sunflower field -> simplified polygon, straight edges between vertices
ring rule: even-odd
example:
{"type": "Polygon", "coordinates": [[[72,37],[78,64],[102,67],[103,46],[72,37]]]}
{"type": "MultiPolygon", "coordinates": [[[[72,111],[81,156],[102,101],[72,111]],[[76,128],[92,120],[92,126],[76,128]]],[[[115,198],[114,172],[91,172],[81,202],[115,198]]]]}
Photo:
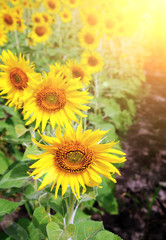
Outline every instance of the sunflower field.
{"type": "Polygon", "coordinates": [[[116,186],[123,173],[123,168],[127,159],[120,141],[125,135],[134,122],[136,113],[142,100],[147,94],[149,90],[146,84],[145,68],[151,53],[151,45],[155,46],[154,41],[154,30],[155,26],[153,17],[156,10],[156,5],[150,5],[150,1],[141,1],[105,0],[0,0],[0,167],[0,240],[86,240],[122,240],[122,235],[111,231],[105,225],[100,218],[91,217],[96,215],[102,216],[103,212],[113,215],[118,215],[118,202],[116,196],[116,186]]]}

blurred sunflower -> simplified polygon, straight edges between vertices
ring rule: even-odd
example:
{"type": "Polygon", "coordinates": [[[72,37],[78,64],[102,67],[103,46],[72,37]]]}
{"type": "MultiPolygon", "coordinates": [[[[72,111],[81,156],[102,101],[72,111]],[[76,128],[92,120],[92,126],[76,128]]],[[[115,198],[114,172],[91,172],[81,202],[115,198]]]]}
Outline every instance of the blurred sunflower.
{"type": "Polygon", "coordinates": [[[15,105],[15,106],[20,108],[24,100],[28,98],[31,94],[31,92],[29,86],[30,86],[37,83],[41,79],[40,74],[34,72],[34,65],[29,63],[29,61],[26,61],[22,55],[20,54],[18,59],[11,51],[8,50],[7,52],[5,51],[2,52],[2,56],[0,56],[0,58],[4,64],[4,65],[0,64],[0,70],[1,68],[2,72],[0,72],[0,79],[1,83],[0,88],[1,92],[0,95],[8,94],[4,97],[8,99],[7,105],[8,103],[10,107],[11,106],[15,105]]]}
{"type": "Polygon", "coordinates": [[[7,31],[2,27],[4,26],[0,26],[0,46],[2,46],[6,43],[8,39],[7,35],[7,31]]]}
{"type": "Polygon", "coordinates": [[[0,13],[0,22],[3,26],[4,24],[5,30],[10,31],[11,31],[15,30],[17,26],[16,23],[16,19],[15,14],[12,13],[11,10],[7,9],[6,10],[2,10],[0,13]]]}
{"type": "Polygon", "coordinates": [[[49,12],[53,14],[59,13],[58,12],[60,8],[60,1],[58,0],[54,1],[56,0],[45,0],[43,1],[44,3],[45,9],[49,12]]]}
{"type": "Polygon", "coordinates": [[[83,28],[79,33],[79,38],[81,46],[88,49],[94,49],[98,47],[99,43],[99,38],[94,30],[92,33],[92,30],[85,28],[83,28]]]}
{"type": "Polygon", "coordinates": [[[51,16],[51,23],[54,24],[56,23],[56,19],[54,15],[52,18],[51,16]]]}
{"type": "Polygon", "coordinates": [[[70,8],[74,8],[78,7],[81,2],[80,0],[64,0],[62,1],[70,7],[70,8]]]}
{"type": "Polygon", "coordinates": [[[44,24],[40,24],[34,25],[34,26],[32,30],[29,34],[29,37],[33,40],[34,44],[37,43],[46,42],[49,38],[52,33],[51,29],[48,25],[43,23],[44,24]]]}
{"type": "Polygon", "coordinates": [[[21,3],[23,7],[24,8],[28,8],[28,0],[22,0],[21,3]]]}
{"type": "Polygon", "coordinates": [[[72,19],[72,12],[68,9],[67,8],[63,9],[60,13],[60,15],[62,22],[67,23],[65,22],[70,22],[72,19]]]}
{"type": "Polygon", "coordinates": [[[82,55],[81,60],[82,64],[86,65],[87,66],[90,73],[92,74],[98,72],[100,72],[102,69],[104,65],[104,63],[103,59],[99,53],[90,51],[85,51],[82,55]]]}
{"type": "Polygon", "coordinates": [[[12,10],[16,13],[16,18],[17,16],[22,17],[24,9],[23,8],[20,3],[19,5],[14,7],[12,10]]]}
{"type": "Polygon", "coordinates": [[[101,20],[99,15],[96,10],[97,9],[93,9],[89,8],[91,9],[82,10],[80,13],[81,18],[84,25],[89,27],[91,28],[95,28],[96,30],[98,29],[100,24],[101,24],[101,20]]]}
{"type": "Polygon", "coordinates": [[[45,152],[39,155],[29,155],[28,157],[35,160],[40,159],[29,167],[35,169],[31,174],[35,179],[40,177],[45,174],[43,181],[38,190],[42,189],[47,185],[53,183],[51,188],[51,192],[56,183],[55,198],[57,198],[58,190],[61,184],[62,188],[62,196],[64,195],[69,185],[70,185],[72,191],[77,199],[81,198],[80,197],[80,184],[83,189],[83,193],[87,192],[86,191],[86,185],[90,187],[96,186],[100,187],[99,185],[102,181],[101,174],[116,183],[116,180],[111,176],[115,173],[120,174],[119,170],[111,163],[120,163],[126,161],[126,157],[118,157],[112,154],[124,155],[126,154],[118,150],[112,148],[117,142],[112,142],[104,144],[98,144],[102,138],[108,131],[103,131],[97,130],[93,132],[89,129],[82,133],[82,123],[80,123],[75,133],[72,127],[68,127],[63,137],[60,128],[57,128],[56,133],[56,138],[41,135],[42,139],[50,145],[45,145],[38,143],[34,138],[33,141],[40,148],[45,150],[45,152]]]}
{"type": "Polygon", "coordinates": [[[60,72],[55,76],[53,73],[48,75],[50,76],[45,75],[45,78],[42,83],[36,85],[33,89],[33,93],[30,99],[24,105],[24,109],[23,113],[24,115],[24,119],[28,119],[30,117],[29,121],[25,124],[31,124],[36,119],[36,124],[35,129],[37,129],[42,122],[42,130],[43,132],[49,119],[53,130],[56,124],[63,127],[68,125],[72,120],[78,122],[78,121],[75,115],[76,114],[82,117],[86,117],[80,110],[87,111],[89,107],[81,104],[89,103],[89,101],[92,97],[88,96],[88,91],[82,91],[78,90],[82,88],[82,84],[77,79],[65,78],[64,80],[62,72],[60,72]]]}
{"type": "Polygon", "coordinates": [[[32,15],[32,22],[35,24],[39,24],[43,23],[43,19],[44,20],[41,14],[42,13],[36,12],[33,14],[32,15]]]}
{"type": "Polygon", "coordinates": [[[61,76],[63,76],[63,79],[68,79],[70,76],[70,71],[66,65],[62,65],[59,63],[55,63],[55,65],[49,65],[50,71],[48,74],[49,77],[51,75],[55,76],[60,72],[61,72],[61,76]]]}
{"type": "Polygon", "coordinates": [[[51,17],[48,13],[44,12],[42,12],[41,15],[45,23],[49,25],[50,23],[51,25],[51,17]]]}
{"type": "Polygon", "coordinates": [[[87,86],[89,85],[89,83],[91,80],[92,79],[91,76],[88,71],[87,65],[84,65],[80,63],[76,63],[78,62],[75,60],[68,60],[66,64],[70,70],[73,78],[80,78],[81,83],[87,86]]]}
{"type": "Polygon", "coordinates": [[[26,24],[25,26],[24,22],[23,18],[22,18],[18,16],[16,18],[17,24],[17,28],[18,32],[23,33],[26,27],[26,24]]]}
{"type": "Polygon", "coordinates": [[[116,19],[115,16],[116,15],[110,15],[106,14],[108,15],[104,16],[103,23],[103,27],[102,32],[109,35],[111,34],[112,35],[116,28],[119,23],[116,19]]]}

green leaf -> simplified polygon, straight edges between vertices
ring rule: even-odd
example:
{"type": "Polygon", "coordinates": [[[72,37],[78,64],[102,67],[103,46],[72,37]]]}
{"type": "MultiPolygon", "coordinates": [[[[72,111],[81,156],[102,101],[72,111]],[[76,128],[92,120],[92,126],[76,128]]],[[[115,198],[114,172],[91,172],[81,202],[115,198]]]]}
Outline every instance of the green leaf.
{"type": "Polygon", "coordinates": [[[24,228],[19,225],[20,224],[13,223],[11,224],[6,228],[5,227],[4,232],[9,236],[13,238],[11,239],[20,240],[26,240],[28,239],[28,235],[24,228]]]}
{"type": "Polygon", "coordinates": [[[1,165],[0,170],[0,175],[4,174],[6,170],[6,168],[7,170],[9,166],[12,162],[12,160],[6,157],[2,151],[0,151],[0,161],[1,165]]]}
{"type": "Polygon", "coordinates": [[[29,239],[27,240],[41,240],[41,231],[39,229],[35,228],[34,224],[33,223],[32,221],[28,227],[29,239]]]}
{"type": "Polygon", "coordinates": [[[67,240],[74,235],[75,229],[75,225],[73,224],[69,224],[63,231],[59,239],[60,240],[67,240]]]}
{"type": "Polygon", "coordinates": [[[29,157],[27,156],[31,154],[38,155],[42,153],[38,148],[36,145],[29,145],[26,149],[23,156],[22,161],[26,161],[31,159],[27,158],[29,157]]]}
{"type": "Polygon", "coordinates": [[[0,117],[1,119],[5,118],[6,115],[5,114],[2,108],[0,108],[0,117]]]}
{"type": "Polygon", "coordinates": [[[15,210],[18,206],[23,205],[24,201],[18,202],[14,202],[3,199],[0,199],[0,216],[3,216],[7,214],[10,214],[15,211],[15,210]]]}
{"type": "Polygon", "coordinates": [[[46,234],[46,225],[50,222],[50,218],[45,210],[45,208],[43,207],[39,207],[35,209],[33,216],[33,222],[35,227],[40,229],[45,236],[46,234]]]}
{"type": "Polygon", "coordinates": [[[121,240],[123,239],[119,237],[119,236],[112,233],[106,230],[104,230],[100,232],[96,235],[96,240],[121,240]]]}
{"type": "Polygon", "coordinates": [[[48,238],[50,240],[57,240],[61,239],[59,238],[61,233],[63,232],[62,228],[61,230],[58,224],[54,222],[50,222],[46,227],[48,238]]]}
{"type": "Polygon", "coordinates": [[[64,217],[67,211],[65,201],[63,198],[59,197],[58,196],[56,200],[55,201],[54,196],[51,196],[49,200],[48,205],[56,212],[62,213],[60,214],[64,217]]]}
{"type": "Polygon", "coordinates": [[[25,126],[21,124],[17,124],[16,126],[15,124],[15,131],[18,138],[23,135],[28,131],[30,131],[26,128],[25,127],[25,126]]]}
{"type": "Polygon", "coordinates": [[[65,227],[64,226],[64,220],[62,215],[58,212],[54,215],[51,215],[51,217],[52,221],[57,223],[60,227],[61,228],[65,227]]]}
{"type": "Polygon", "coordinates": [[[75,224],[76,228],[75,233],[72,239],[73,240],[84,240],[82,239],[90,240],[94,239],[94,238],[97,234],[99,232],[104,229],[103,224],[100,222],[93,221],[91,220],[86,220],[88,221],[83,221],[75,224]]]}
{"type": "Polygon", "coordinates": [[[34,200],[38,199],[41,194],[42,191],[36,191],[34,187],[35,184],[33,183],[31,184],[29,184],[26,189],[25,192],[25,198],[30,200],[34,200]]]}
{"type": "Polygon", "coordinates": [[[98,194],[96,198],[97,201],[100,207],[103,207],[105,211],[111,214],[118,214],[118,204],[116,198],[114,197],[115,189],[115,184],[108,179],[104,177],[102,177],[103,182],[102,180],[101,186],[104,188],[98,188],[97,190],[98,194]]]}
{"type": "Polygon", "coordinates": [[[81,222],[82,221],[89,220],[91,216],[86,214],[78,208],[74,219],[74,223],[81,222]]]}
{"type": "Polygon", "coordinates": [[[27,184],[27,180],[29,179],[29,174],[28,176],[27,172],[29,168],[26,164],[23,164],[19,162],[10,170],[4,175],[2,177],[0,180],[0,188],[8,188],[15,187],[19,188],[27,184]]]}

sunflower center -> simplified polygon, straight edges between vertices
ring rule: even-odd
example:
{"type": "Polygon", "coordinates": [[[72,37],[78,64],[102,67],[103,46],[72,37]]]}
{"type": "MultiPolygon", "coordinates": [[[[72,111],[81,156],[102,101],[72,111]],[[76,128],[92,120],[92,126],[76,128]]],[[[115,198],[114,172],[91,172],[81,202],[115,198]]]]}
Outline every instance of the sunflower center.
{"type": "Polygon", "coordinates": [[[82,152],[78,151],[72,151],[68,153],[67,153],[66,157],[69,162],[74,163],[78,163],[82,162],[84,156],[82,152]]]}
{"type": "Polygon", "coordinates": [[[75,3],[75,0],[70,0],[70,3],[73,4],[75,3]]]}
{"type": "Polygon", "coordinates": [[[53,89],[49,87],[46,87],[38,92],[36,98],[36,102],[39,107],[43,110],[49,112],[56,112],[60,110],[61,109],[63,109],[66,103],[66,97],[65,93],[63,89],[53,89]]]}
{"type": "Polygon", "coordinates": [[[5,24],[6,22],[8,25],[12,25],[13,24],[13,20],[11,16],[7,14],[5,14],[4,17],[5,24]]]}
{"type": "Polygon", "coordinates": [[[39,17],[35,17],[34,20],[35,22],[39,23],[40,22],[40,18],[39,17]]]}
{"type": "Polygon", "coordinates": [[[87,18],[88,23],[93,26],[97,24],[97,18],[95,16],[91,15],[90,14],[87,18]]]}
{"type": "Polygon", "coordinates": [[[64,18],[68,18],[68,14],[66,13],[64,13],[63,16],[64,18]]]}
{"type": "Polygon", "coordinates": [[[39,36],[43,36],[46,32],[46,28],[43,26],[37,26],[35,29],[36,34],[39,36]]]}
{"type": "Polygon", "coordinates": [[[90,56],[88,59],[88,63],[89,65],[94,67],[95,66],[98,64],[98,60],[93,56],[90,56]]]}
{"type": "Polygon", "coordinates": [[[106,28],[110,29],[114,27],[114,23],[110,20],[107,20],[105,24],[106,28]]]}
{"type": "Polygon", "coordinates": [[[83,171],[92,163],[93,157],[93,152],[87,147],[81,144],[80,142],[76,141],[75,142],[71,141],[70,142],[66,142],[57,149],[55,153],[55,159],[54,157],[55,163],[61,170],[68,172],[70,172],[75,173],[83,171]]]}
{"type": "Polygon", "coordinates": [[[48,17],[44,15],[43,14],[44,21],[47,22],[48,22],[48,17]]]}
{"type": "Polygon", "coordinates": [[[122,26],[119,28],[119,32],[122,32],[120,33],[124,32],[124,28],[122,26]]]}
{"type": "Polygon", "coordinates": [[[13,85],[17,88],[21,90],[24,90],[22,89],[27,88],[28,84],[27,86],[28,78],[27,76],[21,69],[17,68],[12,68],[10,74],[10,79],[13,85]]]}
{"type": "Polygon", "coordinates": [[[81,79],[82,80],[84,76],[84,72],[79,68],[73,68],[72,73],[73,77],[76,78],[80,77],[81,79]]]}
{"type": "Polygon", "coordinates": [[[88,44],[92,44],[94,41],[94,37],[89,33],[87,33],[84,37],[86,43],[88,44]]]}
{"type": "Polygon", "coordinates": [[[49,105],[53,105],[56,104],[57,100],[57,95],[54,93],[48,93],[45,98],[45,100],[49,105]]]}
{"type": "Polygon", "coordinates": [[[56,8],[56,4],[52,1],[48,1],[48,5],[51,9],[55,9],[56,8]]]}

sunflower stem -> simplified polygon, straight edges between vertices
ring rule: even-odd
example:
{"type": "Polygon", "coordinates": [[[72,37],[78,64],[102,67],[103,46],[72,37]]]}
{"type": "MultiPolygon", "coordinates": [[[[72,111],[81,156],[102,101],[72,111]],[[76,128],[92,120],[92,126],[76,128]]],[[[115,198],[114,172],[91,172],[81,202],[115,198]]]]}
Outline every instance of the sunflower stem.
{"type": "Polygon", "coordinates": [[[14,30],[15,37],[16,43],[16,47],[19,54],[20,51],[19,40],[18,39],[17,30],[14,30]]]}
{"type": "Polygon", "coordinates": [[[97,114],[98,110],[98,105],[99,91],[99,87],[98,74],[95,74],[94,78],[95,76],[95,96],[96,100],[95,109],[95,114],[97,114]]]}
{"type": "Polygon", "coordinates": [[[68,212],[69,210],[68,215],[68,224],[73,224],[76,211],[74,209],[74,205],[76,200],[74,195],[72,191],[73,190],[70,190],[69,203],[68,212]]]}

